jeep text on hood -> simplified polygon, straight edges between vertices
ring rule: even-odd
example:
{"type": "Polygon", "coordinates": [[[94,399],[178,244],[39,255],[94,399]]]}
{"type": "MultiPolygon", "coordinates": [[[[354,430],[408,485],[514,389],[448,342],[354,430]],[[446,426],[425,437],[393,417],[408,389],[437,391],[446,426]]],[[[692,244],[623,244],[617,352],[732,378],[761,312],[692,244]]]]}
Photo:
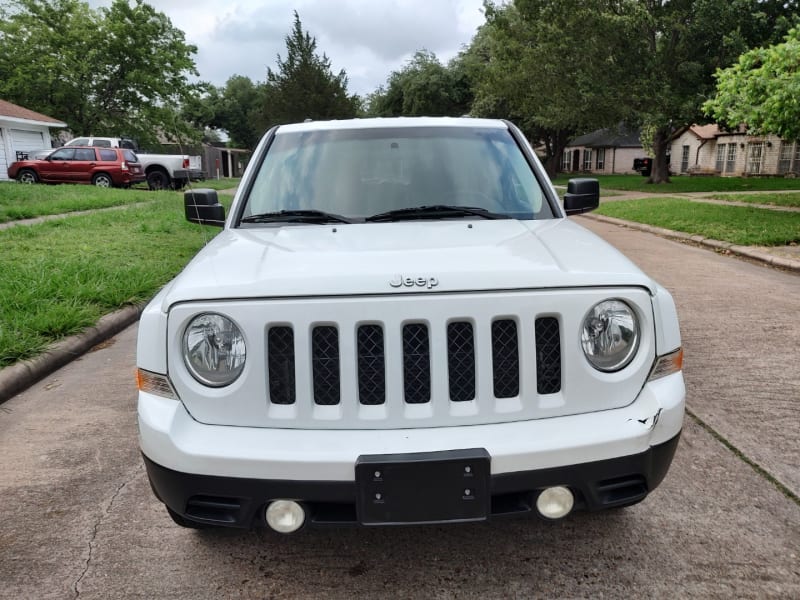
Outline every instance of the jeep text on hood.
{"type": "Polygon", "coordinates": [[[139,422],[142,449],[153,488],[179,525],[267,526],[289,533],[308,523],[399,524],[483,520],[503,514],[534,512],[546,518],[561,518],[577,507],[591,510],[637,503],[658,485],[670,464],[682,426],[685,393],[677,315],[670,295],[612,247],[564,216],[593,210],[600,198],[596,180],[571,179],[562,204],[521,132],[508,122],[471,119],[417,118],[308,123],[272,128],[256,150],[227,216],[211,189],[186,192],[187,219],[225,227],[145,309],[139,326],[139,422]]]}

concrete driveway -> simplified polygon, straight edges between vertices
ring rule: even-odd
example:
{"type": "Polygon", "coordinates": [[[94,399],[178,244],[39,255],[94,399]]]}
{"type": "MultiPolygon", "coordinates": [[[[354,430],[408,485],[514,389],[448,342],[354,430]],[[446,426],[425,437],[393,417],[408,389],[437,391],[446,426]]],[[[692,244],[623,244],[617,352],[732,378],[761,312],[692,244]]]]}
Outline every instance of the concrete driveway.
{"type": "Polygon", "coordinates": [[[674,293],[682,320],[690,411],[676,458],[664,483],[644,502],[628,509],[590,515],[578,513],[555,525],[534,519],[517,519],[470,526],[315,530],[284,538],[268,532],[190,531],[176,528],[151,493],[137,449],[134,380],[135,326],[0,407],[0,494],[4,511],[0,526],[0,598],[331,598],[725,597],[800,597],[800,360],[800,277],[631,230],[581,219],[582,223],[610,240],[674,293]]]}

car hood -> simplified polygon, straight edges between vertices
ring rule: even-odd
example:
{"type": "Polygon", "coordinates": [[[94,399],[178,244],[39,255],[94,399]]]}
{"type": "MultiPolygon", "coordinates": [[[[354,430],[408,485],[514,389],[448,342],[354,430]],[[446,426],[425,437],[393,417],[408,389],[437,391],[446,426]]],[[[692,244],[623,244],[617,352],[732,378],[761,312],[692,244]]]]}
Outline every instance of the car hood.
{"type": "Polygon", "coordinates": [[[569,219],[536,221],[498,220],[460,220],[328,225],[296,225],[224,230],[205,246],[174,281],[164,295],[164,309],[175,303],[196,300],[453,292],[611,286],[639,286],[653,290],[656,284],[616,249],[569,219]]]}

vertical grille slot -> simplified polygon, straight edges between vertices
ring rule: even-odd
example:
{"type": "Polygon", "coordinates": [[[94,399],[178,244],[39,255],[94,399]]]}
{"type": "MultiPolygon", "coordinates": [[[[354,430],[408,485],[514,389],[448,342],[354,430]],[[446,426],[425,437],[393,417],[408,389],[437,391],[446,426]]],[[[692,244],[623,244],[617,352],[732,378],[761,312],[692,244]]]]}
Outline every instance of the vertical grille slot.
{"type": "Polygon", "coordinates": [[[453,322],[448,325],[447,331],[448,353],[448,372],[450,399],[455,402],[474,400],[476,390],[475,357],[475,347],[472,323],[467,322],[453,322]]]}
{"type": "Polygon", "coordinates": [[[379,405],[385,403],[385,391],[386,387],[385,374],[384,330],[378,325],[363,325],[357,329],[357,357],[359,402],[364,405],[379,405]]]}
{"type": "Polygon", "coordinates": [[[535,326],[537,369],[537,393],[542,394],[558,393],[561,389],[561,357],[559,324],[557,319],[553,317],[544,317],[536,320],[535,326]]]}
{"type": "Polygon", "coordinates": [[[498,398],[507,398],[517,396],[519,392],[519,347],[516,321],[508,319],[492,322],[492,347],[494,395],[498,398]]]}
{"type": "Polygon", "coordinates": [[[418,404],[430,402],[431,386],[430,352],[428,328],[424,323],[406,324],[403,328],[402,340],[403,344],[403,369],[405,402],[412,404],[418,404]]]}
{"type": "Polygon", "coordinates": [[[335,326],[317,326],[312,329],[312,370],[313,390],[315,403],[319,405],[335,405],[340,403],[340,361],[338,331],[335,326]]]}
{"type": "Polygon", "coordinates": [[[283,326],[269,328],[267,336],[267,358],[268,380],[270,399],[271,403],[288,405],[295,403],[295,359],[293,331],[291,327],[283,326]]]}

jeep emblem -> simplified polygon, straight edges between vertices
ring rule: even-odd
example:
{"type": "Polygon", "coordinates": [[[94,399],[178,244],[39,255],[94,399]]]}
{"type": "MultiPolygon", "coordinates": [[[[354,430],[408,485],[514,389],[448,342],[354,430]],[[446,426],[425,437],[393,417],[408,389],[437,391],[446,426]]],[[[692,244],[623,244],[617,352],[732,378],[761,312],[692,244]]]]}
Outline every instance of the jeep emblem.
{"type": "Polygon", "coordinates": [[[439,285],[438,279],[435,277],[427,277],[419,276],[415,277],[411,276],[405,276],[398,274],[391,279],[389,283],[393,288],[408,287],[418,287],[431,289],[439,285]]]}

